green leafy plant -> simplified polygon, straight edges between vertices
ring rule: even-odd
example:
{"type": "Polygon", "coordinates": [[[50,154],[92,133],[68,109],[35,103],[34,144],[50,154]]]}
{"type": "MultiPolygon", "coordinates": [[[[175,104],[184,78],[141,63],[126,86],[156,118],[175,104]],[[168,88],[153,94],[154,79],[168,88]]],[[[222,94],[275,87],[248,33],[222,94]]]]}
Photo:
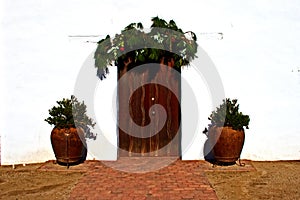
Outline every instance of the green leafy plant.
{"type": "MultiPolygon", "coordinates": [[[[210,128],[214,126],[221,127],[227,126],[231,127],[235,130],[243,130],[245,126],[247,130],[249,125],[250,119],[248,115],[245,115],[241,112],[239,112],[239,104],[237,103],[237,99],[230,100],[232,99],[228,98],[225,98],[227,99],[224,99],[222,104],[213,111],[208,119],[211,120],[211,124],[209,124],[208,128],[210,128]]],[[[204,133],[205,133],[209,132],[207,128],[205,128],[204,133]]]]}
{"type": "Polygon", "coordinates": [[[96,135],[95,135],[90,131],[90,127],[94,127],[96,125],[95,124],[91,118],[86,115],[87,110],[85,109],[87,108],[84,102],[79,102],[76,97],[72,95],[71,99],[65,98],[59,101],[57,101],[58,106],[53,106],[50,110],[49,108],[49,113],[50,117],[49,117],[44,120],[50,124],[55,126],[55,128],[69,128],[74,127],[72,128],[80,127],[84,130],[86,134],[85,136],[88,138],[96,139],[96,135]]]}
{"type": "Polygon", "coordinates": [[[113,39],[108,35],[103,39],[98,42],[98,46],[94,55],[95,61],[95,67],[98,69],[97,74],[101,80],[106,77],[108,70],[107,66],[114,65],[118,66],[121,70],[124,65],[129,63],[128,70],[136,66],[146,63],[162,63],[167,64],[171,59],[174,63],[175,69],[180,70],[180,66],[188,65],[190,61],[196,57],[197,48],[196,35],[191,31],[184,32],[176,25],[175,21],[171,20],[168,22],[158,17],[152,18],[152,23],[150,32],[144,30],[142,23],[132,23],[123,29],[120,34],[116,34],[113,39]],[[156,47],[154,48],[148,48],[150,47],[156,47]]]}

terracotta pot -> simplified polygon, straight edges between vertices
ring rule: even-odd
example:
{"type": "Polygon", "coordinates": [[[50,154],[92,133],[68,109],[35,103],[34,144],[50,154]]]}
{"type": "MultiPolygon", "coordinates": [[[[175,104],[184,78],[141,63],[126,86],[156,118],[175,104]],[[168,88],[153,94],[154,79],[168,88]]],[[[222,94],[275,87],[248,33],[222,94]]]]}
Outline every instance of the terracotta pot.
{"type": "Polygon", "coordinates": [[[244,135],[244,130],[235,130],[230,127],[211,127],[209,131],[209,139],[213,147],[212,151],[214,158],[217,162],[232,163],[237,161],[240,157],[241,152],[244,144],[245,134],[244,135]]]}
{"type": "Polygon", "coordinates": [[[78,129],[74,128],[64,128],[60,129],[58,128],[54,128],[51,133],[51,139],[52,147],[56,157],[58,163],[61,164],[76,164],[81,162],[84,161],[86,154],[86,148],[80,138],[82,138],[84,142],[85,141],[84,137],[84,133],[83,129],[79,128],[78,129]]]}

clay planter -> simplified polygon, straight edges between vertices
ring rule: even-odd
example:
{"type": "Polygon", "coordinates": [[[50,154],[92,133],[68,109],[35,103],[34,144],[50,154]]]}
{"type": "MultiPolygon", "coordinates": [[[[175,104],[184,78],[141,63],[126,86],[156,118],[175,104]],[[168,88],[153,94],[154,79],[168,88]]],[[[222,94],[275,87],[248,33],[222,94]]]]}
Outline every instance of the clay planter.
{"type": "Polygon", "coordinates": [[[209,129],[209,139],[213,147],[212,151],[214,156],[215,161],[225,163],[233,163],[237,161],[240,157],[241,152],[244,144],[245,135],[243,130],[235,130],[230,127],[217,127],[215,126],[209,129]]]}
{"type": "Polygon", "coordinates": [[[61,164],[71,165],[74,164],[78,164],[85,160],[86,152],[86,148],[80,138],[82,138],[84,142],[84,133],[83,129],[79,128],[78,129],[74,128],[61,128],[63,129],[54,128],[51,133],[51,141],[53,150],[58,163],[61,164]]]}

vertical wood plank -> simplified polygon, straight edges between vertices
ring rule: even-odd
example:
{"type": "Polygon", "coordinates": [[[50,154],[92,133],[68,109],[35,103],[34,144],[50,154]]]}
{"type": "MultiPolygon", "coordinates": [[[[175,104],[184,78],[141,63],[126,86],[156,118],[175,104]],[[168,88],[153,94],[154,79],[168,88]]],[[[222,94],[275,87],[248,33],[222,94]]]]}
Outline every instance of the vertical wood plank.
{"type": "MultiPolygon", "coordinates": [[[[126,117],[124,108],[128,102],[126,102],[130,95],[130,101],[129,105],[130,115],[135,123],[140,126],[145,126],[150,123],[149,110],[152,105],[157,104],[162,105],[167,113],[167,119],[163,128],[155,135],[147,138],[140,138],[148,134],[143,132],[139,133],[141,137],[134,137],[126,133],[119,128],[119,148],[120,146],[119,156],[178,156],[180,153],[180,132],[179,128],[180,122],[180,98],[178,100],[176,96],[180,97],[180,86],[181,86],[180,79],[176,80],[172,72],[171,67],[167,68],[165,66],[161,67],[161,73],[154,77],[154,81],[167,81],[167,87],[156,84],[150,84],[139,87],[136,91],[132,89],[144,80],[149,78],[149,73],[144,73],[140,74],[128,71],[128,85],[118,85],[118,91],[119,109],[118,120],[126,120],[124,122],[129,131],[133,131],[131,122],[126,117]],[[175,88],[175,92],[168,89],[169,86],[174,86],[170,88],[175,88]],[[162,149],[167,145],[167,148],[162,149]]],[[[118,79],[127,72],[123,70],[119,72],[118,79]]],[[[154,128],[158,128],[157,124],[154,128]]],[[[158,115],[154,117],[160,117],[158,115]]]]}

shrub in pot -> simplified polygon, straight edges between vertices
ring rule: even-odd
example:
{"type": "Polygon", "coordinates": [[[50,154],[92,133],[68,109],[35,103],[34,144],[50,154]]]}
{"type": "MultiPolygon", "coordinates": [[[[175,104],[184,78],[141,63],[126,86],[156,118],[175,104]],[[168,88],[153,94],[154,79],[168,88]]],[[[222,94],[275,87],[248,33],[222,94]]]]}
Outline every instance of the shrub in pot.
{"type": "Polygon", "coordinates": [[[239,104],[237,103],[237,99],[233,99],[225,98],[222,104],[213,111],[208,119],[211,120],[211,124],[208,125],[208,129],[205,127],[204,133],[208,136],[208,140],[212,148],[212,153],[216,163],[234,163],[239,160],[240,156],[244,143],[245,135],[244,128],[248,129],[250,119],[248,115],[244,115],[243,113],[239,111],[239,104]]]}
{"type": "Polygon", "coordinates": [[[51,133],[51,142],[53,150],[57,160],[57,163],[67,165],[78,164],[85,160],[86,155],[87,151],[86,146],[86,138],[96,139],[96,135],[95,135],[90,131],[90,127],[94,127],[95,124],[91,118],[86,115],[86,106],[83,102],[79,102],[76,97],[72,95],[70,99],[64,98],[57,102],[58,106],[53,106],[49,111],[50,117],[44,120],[54,127],[51,133]]]}

